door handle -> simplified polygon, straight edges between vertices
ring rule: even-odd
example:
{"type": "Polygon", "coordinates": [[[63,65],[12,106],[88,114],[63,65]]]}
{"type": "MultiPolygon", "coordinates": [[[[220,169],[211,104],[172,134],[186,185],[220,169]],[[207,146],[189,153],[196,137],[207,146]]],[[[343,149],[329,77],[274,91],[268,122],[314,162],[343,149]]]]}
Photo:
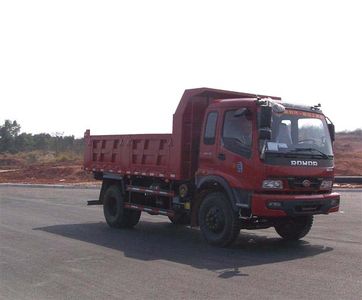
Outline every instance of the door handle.
{"type": "Polygon", "coordinates": [[[223,160],[227,159],[226,158],[224,153],[219,153],[217,157],[219,158],[217,159],[223,160]]]}

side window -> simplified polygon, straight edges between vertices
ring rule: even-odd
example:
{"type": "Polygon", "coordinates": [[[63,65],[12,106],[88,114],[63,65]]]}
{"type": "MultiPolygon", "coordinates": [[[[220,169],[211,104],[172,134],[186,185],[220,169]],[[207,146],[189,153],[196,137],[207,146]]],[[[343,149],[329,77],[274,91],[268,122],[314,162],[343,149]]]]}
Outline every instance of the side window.
{"type": "Polygon", "coordinates": [[[216,128],[217,122],[218,113],[216,112],[210,112],[207,117],[206,125],[204,135],[204,144],[211,145],[215,143],[216,128]]]}
{"type": "MultiPolygon", "coordinates": [[[[291,128],[292,128],[291,124],[291,120],[285,119],[283,120],[281,120],[279,124],[275,141],[278,143],[287,145],[283,147],[285,147],[285,148],[290,146],[293,142],[292,141],[291,128]]],[[[281,147],[283,146],[278,146],[281,147]]]]}
{"type": "Polygon", "coordinates": [[[246,115],[239,116],[235,116],[236,110],[226,111],[224,118],[222,137],[223,143],[225,148],[233,152],[247,157],[251,157],[252,133],[252,123],[246,115]]]}

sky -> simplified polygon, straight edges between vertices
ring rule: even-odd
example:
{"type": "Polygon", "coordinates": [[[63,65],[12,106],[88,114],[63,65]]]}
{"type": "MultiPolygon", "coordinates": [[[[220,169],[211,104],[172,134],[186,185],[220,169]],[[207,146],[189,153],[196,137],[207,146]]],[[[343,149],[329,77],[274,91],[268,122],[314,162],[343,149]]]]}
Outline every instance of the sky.
{"type": "Polygon", "coordinates": [[[15,120],[22,125],[22,132],[73,135],[80,138],[86,129],[91,129],[91,134],[166,133],[172,132],[172,116],[185,89],[204,87],[279,96],[285,101],[312,105],[320,103],[325,114],[335,123],[337,131],[362,128],[362,96],[360,91],[362,84],[361,1],[257,1],[195,1],[161,1],[157,0],[147,1],[77,1],[35,1],[0,1],[0,124],[6,119],[15,120]]]}

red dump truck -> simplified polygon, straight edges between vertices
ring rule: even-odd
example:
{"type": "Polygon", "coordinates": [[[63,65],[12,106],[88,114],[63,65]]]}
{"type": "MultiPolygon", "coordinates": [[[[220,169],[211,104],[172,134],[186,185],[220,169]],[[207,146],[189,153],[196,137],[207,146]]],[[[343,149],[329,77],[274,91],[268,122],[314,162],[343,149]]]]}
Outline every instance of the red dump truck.
{"type": "Polygon", "coordinates": [[[85,133],[84,169],[94,174],[95,179],[102,181],[99,200],[89,201],[89,205],[102,205],[106,221],[110,227],[129,228],[137,225],[142,211],[154,215],[166,215],[174,224],[199,226],[203,236],[210,244],[224,246],[231,244],[237,237],[241,229],[260,229],[273,227],[282,238],[294,241],[305,236],[311,229],[314,215],[338,212],[340,195],[332,191],[334,176],[334,163],[332,145],[334,138],[334,125],[321,111],[320,106],[304,106],[281,102],[280,98],[276,97],[204,88],[185,90],[173,118],[173,134],[103,135],[90,135],[89,129],[85,133]]]}

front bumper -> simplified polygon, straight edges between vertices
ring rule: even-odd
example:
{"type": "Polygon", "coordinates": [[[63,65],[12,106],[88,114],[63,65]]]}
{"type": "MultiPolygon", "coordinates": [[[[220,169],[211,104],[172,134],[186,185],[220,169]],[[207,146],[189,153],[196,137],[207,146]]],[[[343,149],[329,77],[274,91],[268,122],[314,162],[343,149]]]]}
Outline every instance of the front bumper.
{"type": "Polygon", "coordinates": [[[290,216],[306,215],[323,214],[327,214],[333,212],[337,212],[339,208],[340,195],[337,193],[324,194],[306,195],[294,195],[272,194],[263,194],[253,193],[251,204],[252,208],[252,215],[257,216],[269,217],[290,216]],[[280,202],[280,207],[269,208],[270,202],[280,202]]]}

